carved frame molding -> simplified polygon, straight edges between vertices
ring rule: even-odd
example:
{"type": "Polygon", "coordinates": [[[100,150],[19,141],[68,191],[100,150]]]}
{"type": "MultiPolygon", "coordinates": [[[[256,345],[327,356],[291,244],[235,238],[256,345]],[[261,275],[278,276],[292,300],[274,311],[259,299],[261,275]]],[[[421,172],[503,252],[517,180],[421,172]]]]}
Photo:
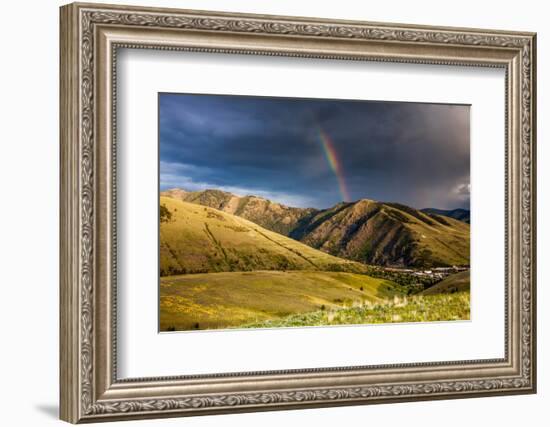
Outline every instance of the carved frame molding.
{"type": "Polygon", "coordinates": [[[535,294],[535,34],[327,20],[84,4],[72,4],[61,8],[61,331],[61,419],[76,422],[352,404],[534,392],[536,383],[535,294]],[[122,47],[293,56],[338,59],[503,67],[507,73],[507,226],[507,304],[506,357],[501,360],[433,363],[374,367],[359,367],[216,375],[200,377],[116,380],[116,287],[106,277],[116,282],[116,234],[113,223],[116,219],[116,188],[113,177],[117,157],[113,149],[116,126],[116,50],[122,47]],[[201,383],[212,388],[198,394],[193,387],[201,383]],[[270,375],[275,379],[267,386],[258,384],[270,375]],[[285,381],[291,379],[301,386],[284,387],[285,381]]]}

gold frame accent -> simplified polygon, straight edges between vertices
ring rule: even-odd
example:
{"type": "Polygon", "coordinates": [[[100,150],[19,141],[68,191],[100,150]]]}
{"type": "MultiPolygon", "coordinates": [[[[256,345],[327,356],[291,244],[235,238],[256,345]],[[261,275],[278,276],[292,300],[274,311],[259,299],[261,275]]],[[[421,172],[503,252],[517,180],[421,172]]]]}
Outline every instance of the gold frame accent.
{"type": "Polygon", "coordinates": [[[60,137],[61,141],[60,296],[60,350],[61,418],[71,423],[298,408],[528,393],[536,391],[536,292],[535,81],[536,35],[532,33],[345,21],[77,3],[61,7],[60,137]],[[504,359],[263,372],[123,380],[116,378],[116,273],[115,186],[116,160],[113,149],[116,124],[116,51],[121,47],[361,60],[501,67],[506,70],[506,245],[506,338],[504,359]]]}

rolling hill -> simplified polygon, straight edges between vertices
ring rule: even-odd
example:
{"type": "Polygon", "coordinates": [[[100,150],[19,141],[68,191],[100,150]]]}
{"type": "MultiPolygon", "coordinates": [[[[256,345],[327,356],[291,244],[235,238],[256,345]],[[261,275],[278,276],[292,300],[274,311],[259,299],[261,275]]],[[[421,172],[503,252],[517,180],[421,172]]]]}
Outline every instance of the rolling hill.
{"type": "Polygon", "coordinates": [[[366,272],[366,265],[338,258],[272,231],[266,229],[248,220],[216,209],[187,202],[169,197],[160,197],[161,209],[166,209],[169,213],[169,217],[160,223],[160,276],[195,273],[265,270],[302,270],[366,272]]]}
{"type": "Polygon", "coordinates": [[[383,203],[365,199],[350,203],[340,203],[328,209],[320,210],[288,207],[265,199],[253,196],[242,197],[217,190],[207,190],[195,192],[189,192],[179,189],[171,189],[160,194],[164,197],[206,206],[246,219],[267,229],[291,238],[326,253],[342,258],[363,263],[387,266],[416,267],[420,268],[438,266],[469,265],[470,228],[469,224],[449,217],[431,213],[426,213],[397,203],[383,203]]]}
{"type": "Polygon", "coordinates": [[[421,209],[421,211],[427,214],[434,215],[439,215],[448,217],[456,219],[464,222],[470,224],[470,211],[465,209],[459,209],[447,210],[432,208],[421,209]]]}
{"type": "Polygon", "coordinates": [[[437,294],[448,293],[465,292],[470,291],[470,270],[465,271],[453,274],[447,277],[441,281],[430,287],[421,292],[422,295],[433,295],[437,294]]]}
{"type": "Polygon", "coordinates": [[[161,196],[170,197],[184,201],[214,208],[227,213],[235,215],[253,222],[269,230],[288,236],[299,220],[315,211],[315,209],[289,207],[263,198],[251,195],[247,196],[238,196],[228,192],[212,189],[202,191],[190,192],[177,188],[161,192],[161,196]]]}

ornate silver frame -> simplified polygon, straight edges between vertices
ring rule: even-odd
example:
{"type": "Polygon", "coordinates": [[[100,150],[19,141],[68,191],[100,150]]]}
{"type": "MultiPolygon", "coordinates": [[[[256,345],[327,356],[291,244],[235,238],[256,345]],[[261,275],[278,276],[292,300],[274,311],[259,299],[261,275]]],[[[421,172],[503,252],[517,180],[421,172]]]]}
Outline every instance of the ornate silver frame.
{"type": "Polygon", "coordinates": [[[343,21],[90,4],[73,4],[61,7],[61,38],[60,131],[61,139],[60,350],[61,418],[72,423],[206,414],[482,396],[536,392],[535,246],[536,227],[535,184],[535,34],[527,33],[343,21]],[[116,294],[115,169],[116,91],[116,51],[120,47],[326,58],[498,67],[506,69],[506,197],[506,337],[504,359],[244,373],[186,377],[119,380],[116,373],[116,294]]]}

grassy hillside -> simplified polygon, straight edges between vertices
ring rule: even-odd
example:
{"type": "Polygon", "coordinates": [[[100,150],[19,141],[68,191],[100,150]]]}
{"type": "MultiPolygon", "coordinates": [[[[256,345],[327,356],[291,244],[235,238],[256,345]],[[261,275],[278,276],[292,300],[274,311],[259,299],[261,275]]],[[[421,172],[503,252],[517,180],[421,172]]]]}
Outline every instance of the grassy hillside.
{"type": "Polygon", "coordinates": [[[422,267],[462,265],[469,264],[470,229],[468,224],[454,219],[435,215],[428,215],[412,208],[400,204],[382,203],[370,200],[362,200],[352,203],[342,203],[330,209],[319,212],[303,219],[291,233],[291,237],[333,255],[370,264],[399,266],[422,267]]]}
{"type": "Polygon", "coordinates": [[[335,310],[318,310],[314,312],[293,315],[278,319],[250,323],[242,326],[247,328],[319,326],[324,326],[350,324],[365,324],[438,321],[469,320],[470,316],[470,293],[465,291],[460,293],[429,295],[429,296],[397,297],[392,301],[372,304],[368,302],[351,307],[335,310]]]}
{"type": "Polygon", "coordinates": [[[438,283],[428,288],[421,293],[424,295],[431,295],[447,293],[452,293],[470,291],[470,271],[468,270],[451,275],[446,278],[438,283]]]}
{"type": "Polygon", "coordinates": [[[394,283],[360,274],[337,272],[303,271],[251,271],[202,274],[189,274],[162,278],[160,290],[160,330],[171,330],[210,329],[233,327],[239,327],[243,325],[280,319],[299,313],[339,310],[346,307],[383,303],[401,292],[394,283]]]}
{"type": "Polygon", "coordinates": [[[161,197],[160,250],[160,276],[195,273],[264,270],[312,270],[364,272],[366,267],[358,263],[338,258],[312,248],[302,243],[265,229],[258,225],[245,219],[208,207],[186,202],[169,197],[161,197]]]}
{"type": "Polygon", "coordinates": [[[290,207],[259,197],[251,195],[247,196],[238,196],[234,194],[214,189],[210,189],[202,191],[190,192],[177,188],[161,192],[162,196],[169,197],[217,209],[249,220],[267,229],[287,236],[299,220],[315,210],[310,208],[300,208],[290,207]]]}

